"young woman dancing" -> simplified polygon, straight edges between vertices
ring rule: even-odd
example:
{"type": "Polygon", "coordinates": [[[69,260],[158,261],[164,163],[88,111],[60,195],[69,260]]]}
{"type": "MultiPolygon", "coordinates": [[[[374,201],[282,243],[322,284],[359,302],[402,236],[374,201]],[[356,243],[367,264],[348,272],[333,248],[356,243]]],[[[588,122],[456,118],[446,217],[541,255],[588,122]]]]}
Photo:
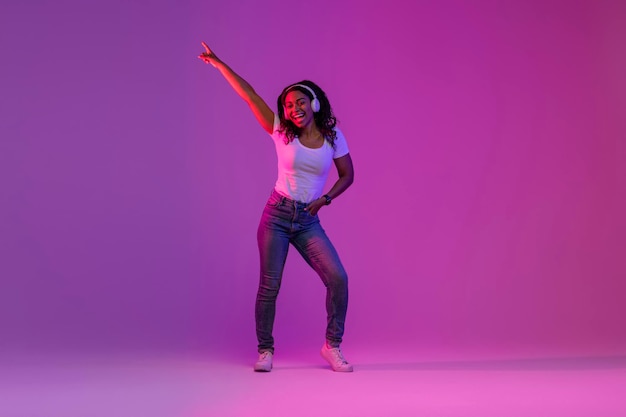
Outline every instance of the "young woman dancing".
{"type": "Polygon", "coordinates": [[[326,288],[326,307],[327,315],[326,340],[321,349],[321,355],[336,372],[351,372],[354,368],[345,359],[340,348],[343,336],[348,300],[348,279],[337,252],[321,226],[318,212],[345,191],[353,183],[353,167],[345,137],[336,126],[337,122],[325,92],[313,82],[305,80],[286,86],[278,97],[276,114],[246,81],[215,55],[206,43],[202,42],[205,51],[198,57],[217,69],[240,97],[246,101],[261,126],[273,139],[278,158],[278,178],[262,214],[257,235],[260,258],[260,279],[255,308],[256,329],[259,357],[254,366],[255,371],[268,373],[272,369],[274,350],[273,328],[277,299],[289,246],[293,245],[311,267],[317,272],[326,288]],[[323,190],[333,162],[339,178],[327,192],[323,190]]]}

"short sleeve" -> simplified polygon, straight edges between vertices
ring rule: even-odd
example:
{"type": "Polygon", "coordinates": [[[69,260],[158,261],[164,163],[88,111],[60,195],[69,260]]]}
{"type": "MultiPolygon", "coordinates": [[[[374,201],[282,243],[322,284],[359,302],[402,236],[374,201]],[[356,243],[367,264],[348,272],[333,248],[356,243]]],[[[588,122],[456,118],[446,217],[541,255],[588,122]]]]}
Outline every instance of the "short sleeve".
{"type": "Polygon", "coordinates": [[[334,143],[334,150],[333,159],[336,159],[346,155],[349,153],[349,150],[345,137],[340,129],[336,128],[336,137],[334,143]]]}
{"type": "Polygon", "coordinates": [[[277,131],[280,127],[280,119],[277,113],[274,113],[274,117],[273,128],[271,136],[273,136],[277,131]]]}

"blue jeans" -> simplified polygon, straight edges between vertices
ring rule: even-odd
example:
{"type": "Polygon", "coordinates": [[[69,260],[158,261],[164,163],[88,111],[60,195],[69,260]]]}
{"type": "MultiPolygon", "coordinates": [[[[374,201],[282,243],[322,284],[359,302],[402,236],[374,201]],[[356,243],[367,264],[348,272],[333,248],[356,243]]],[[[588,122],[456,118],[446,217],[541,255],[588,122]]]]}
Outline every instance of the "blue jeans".
{"type": "Polygon", "coordinates": [[[279,291],[285,263],[290,243],[294,246],[307,262],[318,274],[327,290],[326,297],[327,324],[326,339],[331,346],[338,347],[342,341],[348,301],[348,278],[337,253],[320,224],[319,217],[303,210],[308,204],[292,200],[281,195],[274,190],[267,202],[260,222],[257,235],[260,257],[260,279],[255,308],[256,328],[259,352],[268,351],[274,352],[274,339],[272,335],[276,306],[276,301],[279,291]]]}

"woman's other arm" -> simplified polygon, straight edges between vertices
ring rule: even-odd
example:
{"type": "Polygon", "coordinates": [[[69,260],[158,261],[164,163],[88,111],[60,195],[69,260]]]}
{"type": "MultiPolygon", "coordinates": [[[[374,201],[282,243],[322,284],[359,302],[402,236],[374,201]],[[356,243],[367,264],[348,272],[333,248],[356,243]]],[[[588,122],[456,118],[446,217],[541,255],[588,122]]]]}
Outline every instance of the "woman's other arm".
{"type": "MultiPolygon", "coordinates": [[[[354,169],[350,154],[349,153],[334,160],[338,175],[338,178],[326,195],[327,195],[332,199],[334,199],[345,191],[354,181],[354,169]]],[[[305,210],[309,211],[312,215],[316,214],[322,206],[326,205],[326,201],[324,197],[320,197],[309,204],[305,210]]]]}

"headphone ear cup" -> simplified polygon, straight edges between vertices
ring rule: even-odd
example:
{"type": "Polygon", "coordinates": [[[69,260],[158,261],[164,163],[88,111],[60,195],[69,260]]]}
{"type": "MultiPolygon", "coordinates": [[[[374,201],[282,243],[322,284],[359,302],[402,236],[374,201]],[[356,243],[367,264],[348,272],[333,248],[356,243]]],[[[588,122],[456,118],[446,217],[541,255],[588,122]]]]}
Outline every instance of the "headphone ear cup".
{"type": "Polygon", "coordinates": [[[311,107],[314,113],[315,113],[319,112],[320,108],[320,103],[316,96],[311,102],[311,107]]]}

